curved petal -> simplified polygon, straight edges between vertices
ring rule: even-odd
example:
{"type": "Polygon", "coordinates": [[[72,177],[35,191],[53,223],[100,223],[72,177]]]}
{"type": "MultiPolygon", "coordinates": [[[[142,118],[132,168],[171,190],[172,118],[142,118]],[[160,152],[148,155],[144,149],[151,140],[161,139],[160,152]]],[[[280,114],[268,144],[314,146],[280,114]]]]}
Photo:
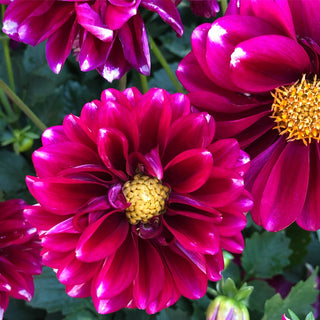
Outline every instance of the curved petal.
{"type": "Polygon", "coordinates": [[[213,138],[215,130],[215,123],[213,117],[212,117],[206,113],[192,113],[175,121],[171,126],[168,132],[167,144],[166,144],[162,160],[165,164],[181,153],[189,149],[206,148],[211,142],[213,138]]]}
{"type": "Polygon", "coordinates": [[[210,175],[212,170],[213,162],[212,156],[210,152],[204,149],[191,149],[179,154],[168,163],[164,169],[164,182],[168,183],[172,189],[177,192],[186,193],[192,192],[198,189],[206,182],[210,175]]]}
{"type": "Polygon", "coordinates": [[[244,188],[244,182],[240,175],[230,170],[217,167],[213,167],[211,174],[209,178],[205,184],[200,188],[194,192],[189,194],[197,200],[202,202],[210,206],[217,207],[222,207],[237,199],[239,195],[243,192],[244,188]]]}
{"type": "Polygon", "coordinates": [[[96,294],[99,299],[107,299],[119,295],[123,291],[129,287],[136,277],[139,265],[137,244],[135,242],[130,233],[129,232],[126,239],[113,255],[109,256],[105,261],[95,280],[94,287],[96,291],[96,294]]]}
{"type": "Polygon", "coordinates": [[[90,225],[81,235],[77,244],[76,251],[76,257],[80,260],[86,262],[94,262],[103,259],[112,254],[118,249],[125,240],[127,236],[129,226],[127,221],[124,217],[122,212],[115,212],[106,215],[90,225]]]}
{"type": "Polygon", "coordinates": [[[179,215],[166,215],[164,218],[164,223],[170,232],[174,235],[177,240],[185,249],[196,252],[210,254],[216,254],[220,250],[219,241],[219,234],[217,229],[214,223],[208,223],[210,222],[179,215]]]}
{"type": "Polygon", "coordinates": [[[184,31],[182,22],[178,11],[174,2],[170,0],[142,0],[141,2],[141,6],[151,11],[158,13],[162,20],[168,24],[174,29],[178,36],[182,36],[183,32],[184,31]]]}
{"type": "Polygon", "coordinates": [[[128,141],[122,132],[116,129],[100,129],[99,133],[98,142],[98,148],[99,154],[104,163],[109,170],[123,180],[126,180],[126,164],[128,157],[128,141]]]}
{"type": "Polygon", "coordinates": [[[137,277],[134,283],[133,294],[134,303],[137,307],[141,309],[145,309],[148,305],[151,302],[158,296],[162,289],[164,284],[164,268],[163,263],[159,254],[155,247],[150,242],[139,239],[139,269],[137,277]]]}
{"type": "Polygon", "coordinates": [[[58,126],[54,126],[47,129],[42,133],[41,139],[43,146],[53,143],[62,142],[70,141],[69,140],[65,134],[62,124],[58,126]]]}
{"type": "Polygon", "coordinates": [[[311,63],[308,55],[304,49],[296,41],[286,37],[277,35],[269,35],[256,37],[241,43],[237,46],[231,56],[231,66],[232,70],[231,76],[234,83],[245,91],[254,92],[258,92],[269,91],[300,79],[302,74],[307,73],[311,70],[311,63]]]}
{"type": "Polygon", "coordinates": [[[309,148],[305,146],[302,142],[287,142],[284,146],[280,154],[275,150],[261,171],[254,183],[252,193],[256,203],[252,211],[253,218],[262,224],[265,229],[269,231],[278,231],[285,228],[296,220],[301,212],[306,198],[309,176],[309,148]],[[258,219],[254,218],[258,216],[258,219]]]}
{"type": "Polygon", "coordinates": [[[297,220],[298,225],[303,228],[309,231],[315,231],[320,229],[320,183],[319,185],[320,177],[320,149],[318,144],[314,143],[314,144],[310,146],[310,168],[308,188],[307,194],[304,206],[300,215],[297,220]]]}
{"type": "Polygon", "coordinates": [[[223,271],[224,267],[224,261],[222,251],[221,249],[216,255],[205,255],[206,265],[206,271],[208,278],[212,281],[216,281],[220,280],[222,276],[221,273],[223,271]]]}

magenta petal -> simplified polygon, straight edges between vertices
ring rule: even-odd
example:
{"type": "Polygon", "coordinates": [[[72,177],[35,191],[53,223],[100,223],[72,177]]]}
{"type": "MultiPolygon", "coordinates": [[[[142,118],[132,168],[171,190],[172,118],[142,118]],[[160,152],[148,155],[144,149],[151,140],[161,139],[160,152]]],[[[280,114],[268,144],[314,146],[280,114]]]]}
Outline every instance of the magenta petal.
{"type": "Polygon", "coordinates": [[[200,188],[194,192],[189,194],[197,200],[202,202],[210,206],[218,207],[222,207],[228,204],[236,199],[243,192],[244,188],[244,184],[243,180],[241,176],[230,170],[217,167],[213,167],[211,175],[205,184],[200,188]]]}
{"type": "Polygon", "coordinates": [[[131,3],[127,2],[124,6],[124,3],[120,4],[119,1],[109,1],[109,2],[106,7],[105,16],[104,18],[109,29],[115,30],[119,29],[125,25],[127,22],[128,24],[129,19],[137,15],[137,9],[139,6],[140,2],[139,0],[137,1],[132,1],[131,3]]]}
{"type": "Polygon", "coordinates": [[[136,277],[139,263],[138,258],[138,251],[137,246],[134,240],[129,233],[126,239],[113,255],[108,257],[105,261],[95,280],[95,286],[96,294],[99,299],[107,299],[119,295],[123,291],[128,288],[133,281],[136,277]]]}
{"type": "Polygon", "coordinates": [[[75,253],[73,251],[66,260],[65,259],[63,264],[59,268],[57,275],[58,278],[61,283],[71,285],[81,284],[86,282],[90,280],[96,274],[100,267],[101,262],[90,263],[86,263],[79,260],[75,257],[75,253]]]}
{"type": "Polygon", "coordinates": [[[240,232],[231,237],[232,236],[226,237],[221,236],[220,239],[220,244],[222,248],[228,251],[235,253],[242,253],[242,252],[244,248],[244,240],[242,235],[240,232]]]}
{"type": "Polygon", "coordinates": [[[158,295],[162,289],[164,284],[164,268],[162,260],[159,254],[157,249],[153,246],[151,242],[139,240],[139,271],[136,279],[134,283],[133,294],[134,303],[137,307],[141,309],[145,309],[149,303],[155,299],[158,295]]]}
{"type": "Polygon", "coordinates": [[[111,313],[119,310],[126,307],[128,304],[132,299],[132,286],[130,286],[118,295],[108,299],[102,299],[98,298],[95,294],[92,293],[92,299],[95,307],[98,312],[98,313],[103,314],[111,313]]]}
{"type": "Polygon", "coordinates": [[[90,296],[91,294],[91,281],[76,285],[66,285],[65,287],[66,293],[70,296],[74,298],[85,298],[90,296]]]}
{"type": "Polygon", "coordinates": [[[100,129],[98,141],[98,150],[101,158],[108,169],[113,173],[121,178],[121,179],[126,180],[126,173],[125,175],[126,167],[126,161],[128,158],[128,143],[127,139],[121,131],[114,129],[100,129]]]}
{"type": "Polygon", "coordinates": [[[42,177],[52,177],[57,176],[58,173],[63,170],[72,167],[74,167],[85,164],[100,164],[101,162],[97,154],[87,147],[81,144],[73,142],[63,142],[48,145],[38,149],[33,153],[32,158],[36,171],[37,175],[41,178],[42,177]]]}
{"type": "Polygon", "coordinates": [[[66,136],[62,125],[58,126],[54,126],[47,129],[43,132],[41,139],[43,146],[53,143],[60,142],[64,142],[68,141],[68,138],[66,136]]]}
{"type": "Polygon", "coordinates": [[[205,294],[207,286],[207,278],[205,274],[192,262],[181,252],[177,253],[177,249],[172,249],[169,247],[162,247],[161,251],[164,257],[177,287],[183,296],[189,299],[199,299],[205,294]]]}
{"type": "Polygon", "coordinates": [[[40,179],[29,176],[27,176],[26,179],[27,186],[32,194],[45,209],[56,214],[66,215],[74,212],[87,203],[93,198],[105,194],[107,189],[100,184],[88,181],[84,181],[73,179],[61,178],[51,178],[43,181],[40,179]]]}
{"type": "Polygon", "coordinates": [[[211,173],[213,162],[212,156],[210,152],[206,150],[202,149],[192,149],[181,153],[171,160],[166,166],[164,170],[164,182],[168,183],[175,191],[183,193],[188,193],[194,191],[198,189],[206,182],[209,177],[211,173]]]}
{"type": "Polygon", "coordinates": [[[114,212],[101,218],[87,227],[87,228],[81,235],[76,248],[76,257],[80,260],[86,262],[94,262],[103,259],[112,254],[118,249],[126,238],[128,230],[128,223],[121,212],[114,212]]]}
{"type": "Polygon", "coordinates": [[[189,149],[206,148],[211,142],[213,138],[215,130],[215,123],[213,117],[212,117],[206,113],[194,113],[181,118],[176,120],[172,125],[168,133],[168,140],[164,151],[163,160],[165,164],[172,159],[177,155],[182,152],[189,149]],[[188,135],[188,139],[184,138],[188,135]]]}
{"type": "Polygon", "coordinates": [[[273,162],[272,171],[268,170],[268,161],[257,178],[253,187],[253,195],[257,202],[257,207],[253,209],[260,213],[253,213],[253,216],[259,214],[263,227],[269,231],[278,231],[285,228],[297,219],[303,207],[306,198],[309,176],[309,148],[305,146],[300,142],[288,142],[285,146],[280,155],[276,158],[272,156],[269,161],[273,162]],[[259,197],[261,191],[261,199],[259,197]]]}
{"type": "Polygon", "coordinates": [[[245,90],[251,92],[255,92],[268,91],[273,89],[293,82],[300,78],[302,73],[308,73],[311,69],[311,65],[309,57],[303,47],[294,40],[283,36],[275,35],[269,35],[256,37],[241,43],[237,46],[231,56],[232,79],[235,84],[245,90]]]}
{"type": "Polygon", "coordinates": [[[224,261],[222,252],[221,250],[215,255],[205,255],[206,265],[206,272],[208,276],[211,281],[217,281],[221,279],[221,273],[224,268],[224,261]]]}
{"type": "Polygon", "coordinates": [[[102,41],[109,42],[113,39],[113,31],[106,27],[101,19],[100,15],[90,7],[88,3],[82,3],[76,2],[75,7],[77,15],[77,21],[84,29],[88,31],[95,37],[102,41]]]}
{"type": "Polygon", "coordinates": [[[183,32],[184,31],[183,26],[178,10],[177,10],[175,2],[170,0],[142,0],[141,2],[141,6],[151,11],[158,13],[160,17],[174,29],[178,36],[182,36],[183,32]]]}
{"type": "Polygon", "coordinates": [[[164,219],[164,222],[169,231],[170,231],[181,245],[188,250],[201,253],[212,254],[216,254],[220,250],[219,241],[219,234],[217,229],[214,223],[208,223],[210,222],[179,215],[171,216],[167,215],[164,219]]]}
{"type": "Polygon", "coordinates": [[[122,44],[124,55],[127,61],[136,69],[141,73],[145,75],[150,75],[150,66],[151,66],[149,49],[147,36],[145,26],[139,13],[131,18],[126,24],[122,26],[118,33],[119,39],[122,44]]]}
{"type": "Polygon", "coordinates": [[[298,217],[297,221],[298,225],[307,230],[311,231],[315,231],[320,229],[320,214],[319,216],[320,208],[320,153],[319,144],[314,144],[310,146],[310,168],[308,188],[307,194],[304,206],[300,216],[298,217]]]}

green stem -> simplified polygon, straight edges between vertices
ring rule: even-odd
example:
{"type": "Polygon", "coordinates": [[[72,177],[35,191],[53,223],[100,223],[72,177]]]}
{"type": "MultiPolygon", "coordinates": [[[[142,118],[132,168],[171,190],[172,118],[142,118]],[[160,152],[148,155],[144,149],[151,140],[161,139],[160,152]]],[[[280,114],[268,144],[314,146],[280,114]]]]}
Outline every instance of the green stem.
{"type": "Polygon", "coordinates": [[[145,75],[139,74],[140,76],[140,81],[143,94],[145,94],[148,90],[148,84],[147,77],[145,75]]]}
{"type": "Polygon", "coordinates": [[[224,15],[227,9],[228,5],[228,4],[227,0],[220,0],[221,4],[222,14],[224,15]]]}
{"type": "Polygon", "coordinates": [[[47,128],[45,125],[32,111],[6,84],[0,79],[0,87],[9,97],[20,109],[20,110],[26,114],[29,118],[39,129],[43,131],[47,128]]]}
{"type": "Polygon", "coordinates": [[[9,44],[9,39],[7,38],[2,40],[3,45],[4,55],[6,63],[8,76],[10,86],[11,90],[15,92],[15,85],[12,66],[10,55],[9,44]]]}
{"type": "Polygon", "coordinates": [[[119,80],[119,90],[122,91],[126,89],[127,81],[127,73],[125,73],[123,77],[119,80]]]}
{"type": "Polygon", "coordinates": [[[180,84],[172,70],[170,69],[169,65],[161,52],[151,36],[149,36],[150,43],[151,47],[151,49],[164,69],[175,87],[178,92],[183,93],[184,93],[184,90],[180,84]]]}
{"type": "Polygon", "coordinates": [[[3,90],[0,89],[0,100],[6,112],[7,116],[7,121],[10,122],[14,119],[16,118],[11,106],[3,90]]]}

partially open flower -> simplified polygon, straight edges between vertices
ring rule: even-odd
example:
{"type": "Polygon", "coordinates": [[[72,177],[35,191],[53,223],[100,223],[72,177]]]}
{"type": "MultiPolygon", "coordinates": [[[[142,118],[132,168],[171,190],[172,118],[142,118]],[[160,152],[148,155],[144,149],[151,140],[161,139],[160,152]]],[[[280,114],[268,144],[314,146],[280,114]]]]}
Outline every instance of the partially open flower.
{"type": "Polygon", "coordinates": [[[43,248],[42,255],[44,263],[56,270],[58,278],[66,287],[67,293],[73,297],[91,297],[99,313],[112,312],[124,307],[145,309],[149,313],[154,313],[175,303],[181,295],[195,300],[205,294],[208,280],[220,280],[223,264],[222,248],[234,252],[242,252],[244,244],[241,232],[246,223],[245,213],[252,207],[251,197],[244,188],[243,176],[249,167],[249,157],[240,149],[236,139],[226,139],[212,143],[215,125],[213,118],[206,113],[192,113],[188,98],[182,94],[170,94],[160,89],[151,89],[145,96],[134,88],[121,92],[111,89],[103,91],[101,100],[95,100],[85,105],[79,118],[71,114],[65,118],[62,126],[51,127],[42,136],[43,146],[34,152],[33,159],[37,177],[27,177],[27,186],[39,203],[24,210],[30,222],[40,230],[43,248]]]}
{"type": "Polygon", "coordinates": [[[0,202],[0,292],[0,318],[1,320],[9,302],[9,297],[30,301],[34,292],[33,275],[40,274],[41,272],[40,242],[35,228],[30,225],[25,219],[23,215],[23,210],[26,204],[23,200],[15,199],[2,202],[0,202]]]}

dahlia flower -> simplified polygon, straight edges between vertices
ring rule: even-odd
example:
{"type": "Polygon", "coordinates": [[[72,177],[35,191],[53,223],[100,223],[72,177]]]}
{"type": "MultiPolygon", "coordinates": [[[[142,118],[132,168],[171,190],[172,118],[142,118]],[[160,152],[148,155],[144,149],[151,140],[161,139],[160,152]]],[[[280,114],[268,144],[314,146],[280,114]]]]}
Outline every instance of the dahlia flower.
{"type": "Polygon", "coordinates": [[[9,296],[18,299],[23,299],[30,302],[34,292],[33,275],[42,273],[41,272],[40,242],[35,228],[30,225],[25,219],[23,215],[23,210],[26,204],[23,200],[13,199],[4,202],[0,202],[0,261],[0,319],[3,319],[3,315],[9,303],[9,296]]]}
{"type": "Polygon", "coordinates": [[[214,116],[216,123],[216,138],[236,138],[252,160],[251,168],[246,175],[246,186],[252,193],[255,203],[252,213],[253,220],[269,231],[277,231],[285,228],[296,221],[299,226],[307,230],[316,230],[320,228],[320,110],[319,106],[320,92],[319,72],[320,52],[320,20],[318,14],[320,7],[320,1],[289,0],[279,1],[261,1],[242,0],[230,2],[226,15],[211,24],[207,23],[197,27],[192,34],[192,50],[181,62],[177,71],[178,78],[189,92],[190,101],[201,110],[205,110],[214,116]]]}
{"type": "MultiPolygon", "coordinates": [[[[171,26],[180,37],[183,33],[183,25],[176,7],[181,0],[99,0],[71,0],[67,1],[57,0],[50,1],[42,0],[35,1],[15,0],[0,0],[1,4],[8,4],[3,21],[3,32],[15,40],[34,46],[47,39],[46,54],[49,66],[55,73],[59,73],[65,61],[72,49],[79,62],[80,68],[83,72],[95,69],[106,79],[111,82],[115,79],[119,79],[132,67],[146,76],[150,73],[150,58],[147,35],[144,22],[139,12],[141,7],[159,14],[163,21],[171,26]]],[[[219,7],[216,0],[201,0],[192,6],[197,13],[207,16],[215,14],[219,7]]]]}
{"type": "Polygon", "coordinates": [[[66,285],[66,292],[72,297],[91,297],[98,313],[109,313],[124,307],[144,309],[149,313],[154,313],[175,303],[181,295],[195,300],[205,294],[208,280],[218,280],[223,266],[222,248],[234,252],[242,252],[244,244],[241,232],[246,222],[245,212],[250,209],[252,202],[250,194],[244,189],[243,176],[249,165],[249,158],[240,148],[235,139],[224,139],[212,143],[215,125],[213,118],[204,112],[191,113],[189,99],[183,94],[169,95],[165,90],[153,89],[143,96],[135,87],[121,92],[113,89],[105,90],[100,98],[84,105],[80,117],[69,115],[65,117],[62,126],[51,127],[44,132],[42,138],[43,146],[34,152],[33,161],[37,177],[28,176],[26,180],[29,190],[39,203],[26,209],[25,214],[29,221],[39,230],[43,248],[41,252],[44,264],[56,270],[59,281],[66,285]]]}

